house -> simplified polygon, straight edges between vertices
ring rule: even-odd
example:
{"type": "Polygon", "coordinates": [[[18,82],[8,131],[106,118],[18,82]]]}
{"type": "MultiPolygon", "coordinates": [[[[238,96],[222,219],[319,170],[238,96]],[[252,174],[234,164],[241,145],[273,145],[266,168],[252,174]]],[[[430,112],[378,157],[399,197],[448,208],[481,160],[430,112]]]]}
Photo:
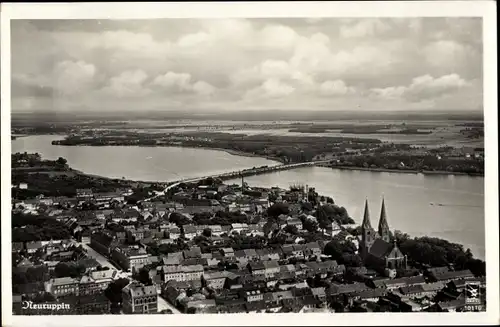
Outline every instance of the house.
{"type": "Polygon", "coordinates": [[[428,283],[421,285],[423,289],[423,292],[427,297],[432,298],[440,291],[446,286],[444,282],[437,282],[433,283],[428,283]]]}
{"type": "Polygon", "coordinates": [[[292,219],[287,220],[286,225],[289,226],[295,226],[299,231],[303,229],[303,226],[301,220],[296,218],[292,218],[292,219]]]}
{"type": "Polygon", "coordinates": [[[98,252],[103,255],[108,256],[112,253],[114,247],[118,246],[118,244],[117,240],[112,237],[111,235],[100,232],[96,232],[92,234],[91,235],[91,240],[90,244],[92,248],[98,252]]]}
{"type": "Polygon", "coordinates": [[[345,294],[353,294],[368,290],[369,288],[363,283],[354,283],[352,284],[332,284],[328,290],[327,293],[331,296],[335,296],[345,294]]]}
{"type": "Polygon", "coordinates": [[[212,236],[221,236],[224,232],[221,225],[210,225],[208,226],[207,226],[211,231],[212,236]]]}
{"type": "Polygon", "coordinates": [[[234,223],[230,225],[233,231],[235,231],[239,233],[248,231],[248,224],[243,223],[243,224],[238,223],[234,223]]]}
{"type": "Polygon", "coordinates": [[[301,259],[305,257],[305,252],[307,249],[305,245],[301,244],[296,244],[292,245],[292,255],[293,257],[301,259]]]}
{"type": "Polygon", "coordinates": [[[235,253],[234,254],[234,249],[232,248],[222,248],[221,250],[221,254],[222,253],[224,257],[234,257],[235,253]]]}
{"type": "Polygon", "coordinates": [[[411,286],[407,286],[401,287],[397,290],[400,292],[394,292],[396,293],[405,299],[411,299],[422,298],[426,296],[427,295],[422,285],[413,285],[411,286]]]}
{"type": "Polygon", "coordinates": [[[169,265],[171,266],[164,265],[162,269],[165,282],[172,280],[181,281],[185,281],[200,280],[202,276],[204,271],[203,266],[199,265],[182,266],[182,265],[177,266],[169,265]]]}
{"type": "Polygon", "coordinates": [[[131,283],[122,289],[122,297],[123,299],[122,304],[123,308],[123,312],[127,314],[150,314],[158,312],[158,297],[155,285],[147,286],[142,285],[135,283],[131,283]]]}
{"type": "Polygon", "coordinates": [[[39,250],[43,248],[42,242],[38,241],[34,241],[32,242],[27,242],[26,245],[26,250],[28,254],[32,254],[38,251],[39,250]]]}
{"type": "Polygon", "coordinates": [[[90,244],[91,242],[91,232],[88,230],[84,230],[81,234],[81,243],[84,244],[90,244]]]}
{"type": "Polygon", "coordinates": [[[32,262],[27,258],[23,258],[18,264],[17,262],[16,269],[18,271],[24,271],[24,272],[29,268],[33,267],[34,266],[33,262],[32,262]]]}
{"type": "Polygon", "coordinates": [[[389,292],[385,289],[368,289],[355,293],[352,298],[356,300],[371,302],[375,302],[374,303],[378,302],[380,298],[384,297],[389,292]]]}
{"type": "Polygon", "coordinates": [[[93,194],[92,189],[76,189],[76,196],[79,201],[82,200],[88,200],[93,197],[93,194]]]}
{"type": "Polygon", "coordinates": [[[246,249],[244,250],[235,251],[234,254],[234,255],[238,261],[244,264],[245,264],[250,261],[257,260],[259,257],[255,249],[246,249]]]}
{"type": "Polygon", "coordinates": [[[216,304],[216,303],[214,299],[206,299],[204,300],[196,300],[187,302],[187,306],[186,309],[189,310],[189,309],[194,310],[195,313],[217,313],[217,310],[213,311],[214,308],[215,310],[216,304]]]}
{"type": "Polygon", "coordinates": [[[245,299],[246,302],[250,302],[263,301],[264,294],[259,290],[254,290],[252,291],[241,291],[241,298],[245,299]]]}
{"type": "Polygon", "coordinates": [[[11,252],[19,253],[20,252],[24,250],[24,243],[22,242],[12,242],[11,245],[11,252]]]}
{"type": "Polygon", "coordinates": [[[225,284],[227,278],[235,277],[237,276],[233,273],[228,271],[216,271],[218,272],[207,273],[203,274],[203,280],[206,286],[210,288],[215,290],[219,290],[223,288],[225,284]]]}
{"type": "Polygon", "coordinates": [[[311,242],[305,244],[304,254],[307,258],[311,258],[314,257],[318,258],[320,257],[322,252],[321,248],[317,242],[311,242]]]}
{"type": "Polygon", "coordinates": [[[115,247],[112,253],[112,257],[115,262],[127,272],[132,272],[137,271],[141,268],[149,264],[150,260],[149,258],[151,255],[147,253],[145,249],[141,248],[133,248],[115,247]]]}
{"type": "Polygon", "coordinates": [[[289,244],[286,244],[281,246],[281,250],[285,259],[286,258],[294,257],[294,252],[293,245],[289,244]]]}
{"type": "Polygon", "coordinates": [[[324,301],[326,300],[326,295],[325,288],[323,287],[318,287],[314,288],[311,288],[312,293],[314,297],[323,302],[324,301]]]}
{"type": "Polygon", "coordinates": [[[389,290],[394,290],[399,288],[404,287],[419,285],[424,285],[426,282],[424,277],[422,276],[413,276],[411,277],[405,277],[393,279],[385,280],[384,283],[385,288],[389,290]]]}
{"type": "Polygon", "coordinates": [[[438,312],[458,312],[462,310],[465,306],[465,300],[464,298],[460,298],[455,300],[450,301],[442,302],[437,303],[434,307],[436,308],[438,312]]]}
{"type": "Polygon", "coordinates": [[[267,277],[271,277],[279,273],[280,271],[280,267],[277,261],[262,261],[262,263],[264,266],[264,275],[267,277]]]}
{"type": "Polygon", "coordinates": [[[280,255],[279,252],[276,251],[271,249],[257,249],[256,252],[259,257],[259,258],[261,261],[272,260],[278,260],[280,259],[280,255]]]}
{"type": "Polygon", "coordinates": [[[183,256],[184,259],[201,258],[202,256],[201,248],[199,247],[192,247],[188,250],[186,250],[182,252],[183,256]]]}
{"type": "Polygon", "coordinates": [[[189,240],[191,240],[195,237],[197,236],[197,230],[195,226],[193,225],[185,225],[181,228],[183,228],[184,237],[189,240]]]}
{"type": "Polygon", "coordinates": [[[448,282],[453,280],[468,279],[474,279],[475,277],[470,270],[462,270],[458,271],[451,271],[436,275],[431,277],[431,280],[438,282],[448,282]]]}
{"type": "Polygon", "coordinates": [[[435,276],[443,274],[449,272],[450,270],[448,266],[444,266],[440,267],[431,267],[426,269],[426,274],[430,277],[434,277],[435,279],[435,276]]]}
{"type": "Polygon", "coordinates": [[[163,257],[163,265],[179,265],[181,261],[182,259],[183,261],[183,253],[181,252],[175,252],[167,254],[167,257],[163,257]]]}
{"type": "Polygon", "coordinates": [[[249,271],[250,271],[252,275],[265,275],[265,272],[266,268],[263,263],[262,261],[257,261],[255,262],[250,262],[248,265],[249,271]]]}
{"type": "Polygon", "coordinates": [[[52,279],[44,283],[45,288],[46,292],[50,293],[56,297],[62,297],[70,295],[78,295],[79,289],[79,280],[74,278],[68,277],[58,278],[52,279]]]}

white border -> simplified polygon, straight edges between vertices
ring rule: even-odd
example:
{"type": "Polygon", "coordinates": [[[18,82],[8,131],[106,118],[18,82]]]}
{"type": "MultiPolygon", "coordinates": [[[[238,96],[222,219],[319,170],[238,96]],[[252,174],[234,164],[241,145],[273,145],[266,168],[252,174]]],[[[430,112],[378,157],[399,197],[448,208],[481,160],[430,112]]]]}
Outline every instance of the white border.
{"type": "Polygon", "coordinates": [[[124,3],[115,5],[110,3],[81,3],[75,4],[61,3],[1,4],[1,47],[2,51],[1,70],[1,132],[2,200],[1,204],[2,256],[2,286],[2,321],[4,326],[68,326],[123,326],[148,325],[152,326],[175,325],[208,325],[212,326],[235,325],[358,325],[364,324],[377,325],[433,325],[446,324],[467,325],[499,323],[499,263],[498,234],[499,227],[498,198],[497,96],[496,10],[494,1],[457,1],[353,2],[336,2],[198,3],[124,3]],[[12,316],[10,269],[11,265],[10,244],[11,233],[10,222],[10,121],[10,19],[107,19],[196,18],[221,18],[226,17],[383,17],[483,17],[485,138],[486,157],[485,172],[485,212],[487,279],[487,313],[459,313],[347,314],[245,314],[223,315],[126,315],[88,316],[81,319],[71,316],[34,316],[30,317],[12,316]]]}

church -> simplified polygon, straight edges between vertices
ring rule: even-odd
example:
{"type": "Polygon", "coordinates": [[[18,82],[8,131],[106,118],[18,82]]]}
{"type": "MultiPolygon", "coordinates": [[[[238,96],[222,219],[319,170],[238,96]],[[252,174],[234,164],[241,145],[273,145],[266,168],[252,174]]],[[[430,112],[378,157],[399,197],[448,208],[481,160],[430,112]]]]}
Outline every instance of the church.
{"type": "Polygon", "coordinates": [[[377,270],[392,271],[398,269],[406,269],[407,265],[407,258],[399,249],[395,241],[391,242],[390,237],[390,233],[385,206],[385,201],[383,198],[377,232],[371,225],[368,203],[366,199],[360,238],[360,254],[364,261],[366,266],[377,270]]]}

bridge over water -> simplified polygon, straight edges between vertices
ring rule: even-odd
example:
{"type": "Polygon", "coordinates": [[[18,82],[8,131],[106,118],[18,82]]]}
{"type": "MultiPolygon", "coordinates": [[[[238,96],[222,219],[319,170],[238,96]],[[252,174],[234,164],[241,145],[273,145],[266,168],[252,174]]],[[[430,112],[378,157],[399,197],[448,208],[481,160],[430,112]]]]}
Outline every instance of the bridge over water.
{"type": "Polygon", "coordinates": [[[169,182],[168,185],[163,192],[158,192],[156,196],[152,198],[144,200],[146,201],[150,200],[156,197],[164,195],[167,191],[177,186],[182,183],[191,183],[200,181],[209,178],[215,178],[223,180],[227,180],[241,177],[245,177],[280,171],[288,170],[297,168],[314,166],[320,164],[330,163],[332,159],[328,160],[316,161],[299,163],[289,164],[285,164],[273,166],[265,166],[235,171],[225,173],[185,179],[169,182]]]}

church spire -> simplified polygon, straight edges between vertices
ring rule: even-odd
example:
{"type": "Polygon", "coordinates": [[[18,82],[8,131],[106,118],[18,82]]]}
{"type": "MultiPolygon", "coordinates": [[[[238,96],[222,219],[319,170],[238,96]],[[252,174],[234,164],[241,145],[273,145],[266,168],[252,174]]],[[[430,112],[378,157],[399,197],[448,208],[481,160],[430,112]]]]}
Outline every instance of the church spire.
{"type": "Polygon", "coordinates": [[[383,197],[382,202],[381,210],[378,228],[378,232],[381,237],[386,241],[390,240],[389,239],[389,226],[387,221],[387,217],[385,205],[385,200],[383,197]]]}
{"type": "Polygon", "coordinates": [[[364,215],[362,224],[362,228],[366,229],[370,229],[372,228],[370,220],[369,208],[368,207],[368,201],[366,198],[365,204],[364,215]]]}

